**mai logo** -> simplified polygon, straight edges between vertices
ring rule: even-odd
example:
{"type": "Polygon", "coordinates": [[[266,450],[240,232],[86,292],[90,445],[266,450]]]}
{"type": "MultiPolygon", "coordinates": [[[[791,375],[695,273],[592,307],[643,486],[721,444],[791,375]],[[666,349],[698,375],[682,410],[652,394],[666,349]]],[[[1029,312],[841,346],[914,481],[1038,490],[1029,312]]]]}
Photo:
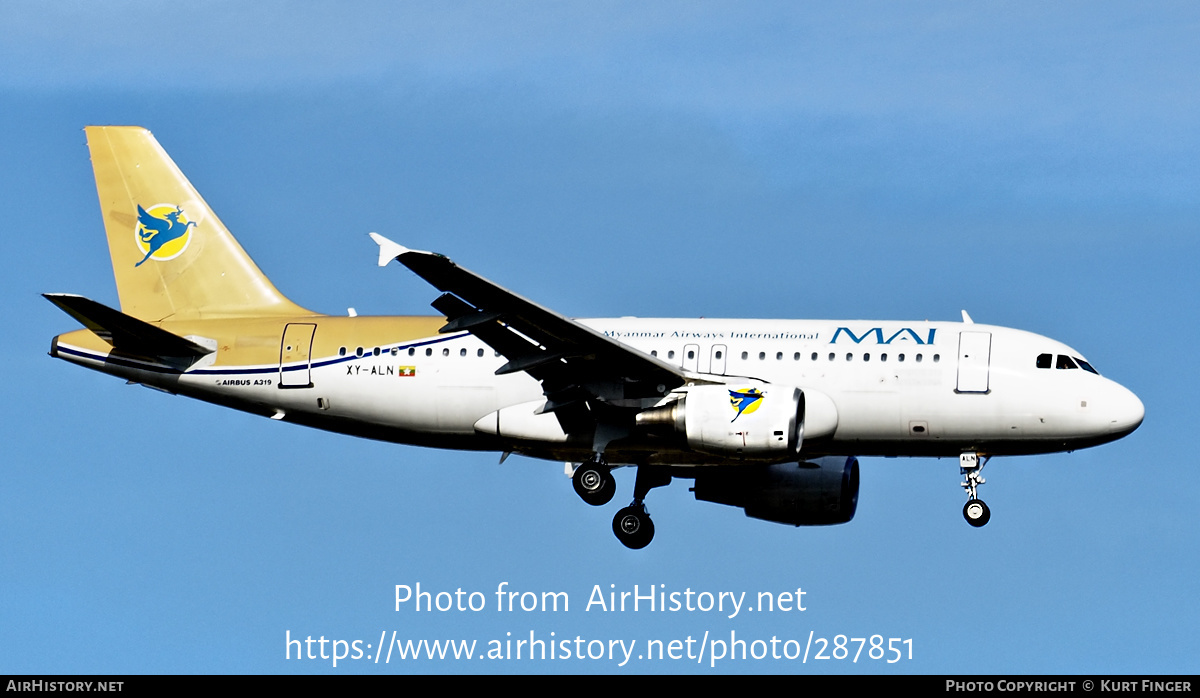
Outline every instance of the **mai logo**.
{"type": "Polygon", "coordinates": [[[933,344],[935,340],[936,328],[928,329],[928,335],[924,338],[911,328],[905,327],[898,330],[885,339],[883,329],[878,327],[867,330],[861,336],[857,335],[849,327],[838,327],[829,343],[837,343],[843,334],[856,344],[860,344],[869,338],[873,338],[875,344],[884,345],[889,345],[895,342],[914,342],[918,345],[928,345],[933,344]]]}
{"type": "Polygon", "coordinates": [[[731,423],[743,414],[749,414],[755,412],[761,405],[765,394],[756,388],[748,388],[750,389],[729,390],[731,406],[737,411],[731,423]]]}
{"type": "Polygon", "coordinates": [[[187,248],[191,238],[190,228],[198,224],[188,220],[186,215],[178,205],[170,204],[157,204],[147,209],[138,204],[138,223],[136,229],[136,243],[145,256],[135,266],[139,266],[152,257],[160,262],[175,258],[187,248]]]}

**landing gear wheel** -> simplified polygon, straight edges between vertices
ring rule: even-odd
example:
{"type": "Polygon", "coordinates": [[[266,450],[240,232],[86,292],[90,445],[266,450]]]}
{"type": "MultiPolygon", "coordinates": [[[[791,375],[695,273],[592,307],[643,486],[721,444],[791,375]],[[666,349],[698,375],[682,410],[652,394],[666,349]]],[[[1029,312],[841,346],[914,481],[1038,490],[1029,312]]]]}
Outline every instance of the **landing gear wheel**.
{"type": "Polygon", "coordinates": [[[965,452],[960,455],[960,473],[966,479],[960,484],[966,491],[968,500],[963,509],[963,515],[967,522],[974,527],[981,527],[987,524],[990,519],[990,511],[985,503],[978,498],[977,491],[979,486],[983,485],[986,481],[981,475],[982,470],[989,460],[991,456],[981,456],[975,452],[965,452]]]}
{"type": "Polygon", "coordinates": [[[990,519],[990,511],[986,504],[981,500],[977,499],[971,499],[964,505],[963,512],[964,517],[969,524],[975,527],[981,527],[987,524],[990,519]]]}
{"type": "Polygon", "coordinates": [[[576,469],[572,478],[574,489],[583,501],[592,506],[600,506],[608,503],[614,496],[616,489],[616,483],[608,467],[594,461],[590,461],[580,464],[576,469]]]}
{"type": "Polygon", "coordinates": [[[645,547],[652,541],[654,534],[654,525],[644,507],[633,505],[619,510],[613,520],[613,532],[622,544],[631,549],[641,549],[645,547]]]}

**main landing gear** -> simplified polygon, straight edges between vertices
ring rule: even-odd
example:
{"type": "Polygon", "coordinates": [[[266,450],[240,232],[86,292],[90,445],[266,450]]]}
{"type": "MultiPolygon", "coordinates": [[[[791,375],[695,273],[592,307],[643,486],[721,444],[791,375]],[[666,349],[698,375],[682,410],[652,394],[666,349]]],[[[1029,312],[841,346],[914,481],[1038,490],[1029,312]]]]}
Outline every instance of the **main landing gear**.
{"type": "Polygon", "coordinates": [[[644,498],[650,489],[671,483],[671,476],[667,470],[660,466],[638,466],[634,490],[634,498],[630,505],[618,511],[613,520],[613,531],[620,542],[628,548],[639,549],[646,547],[652,540],[654,535],[654,525],[644,505],[644,498]]]}
{"type": "Polygon", "coordinates": [[[640,549],[645,547],[652,541],[654,534],[654,525],[643,503],[637,502],[618,511],[613,520],[613,531],[620,542],[630,549],[640,549]]]}
{"type": "Polygon", "coordinates": [[[984,456],[982,461],[977,453],[969,452],[960,455],[960,472],[966,479],[960,484],[967,491],[968,499],[963,509],[963,516],[969,524],[975,527],[982,527],[990,521],[990,511],[986,504],[977,496],[977,487],[987,482],[981,475],[981,471],[991,457],[984,456]]]}
{"type": "MultiPolygon", "coordinates": [[[[621,543],[632,550],[646,547],[654,537],[654,525],[644,503],[645,496],[650,489],[670,484],[671,478],[669,472],[661,466],[638,466],[633,499],[630,505],[619,510],[612,521],[613,532],[621,543]]],[[[572,476],[574,489],[585,502],[594,506],[600,506],[610,501],[615,494],[616,484],[609,466],[599,455],[577,466],[572,476]]]]}
{"type": "Polygon", "coordinates": [[[600,457],[596,457],[592,460],[582,463],[575,469],[572,478],[574,489],[583,501],[593,506],[602,506],[612,500],[616,490],[616,483],[607,464],[600,457]]]}

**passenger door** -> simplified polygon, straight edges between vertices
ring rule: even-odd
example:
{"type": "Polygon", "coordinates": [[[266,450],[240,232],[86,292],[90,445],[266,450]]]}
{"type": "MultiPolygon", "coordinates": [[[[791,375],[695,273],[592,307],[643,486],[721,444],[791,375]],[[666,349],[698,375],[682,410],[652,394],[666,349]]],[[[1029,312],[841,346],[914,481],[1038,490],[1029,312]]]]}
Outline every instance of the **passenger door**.
{"type": "Polygon", "coordinates": [[[308,388],[313,387],[311,380],[311,351],[316,325],[304,323],[289,323],[285,327],[281,342],[279,374],[279,388],[308,388]]]}
{"type": "Polygon", "coordinates": [[[956,393],[987,393],[989,389],[990,348],[991,334],[987,332],[963,331],[960,335],[958,361],[958,371],[956,393]]]}

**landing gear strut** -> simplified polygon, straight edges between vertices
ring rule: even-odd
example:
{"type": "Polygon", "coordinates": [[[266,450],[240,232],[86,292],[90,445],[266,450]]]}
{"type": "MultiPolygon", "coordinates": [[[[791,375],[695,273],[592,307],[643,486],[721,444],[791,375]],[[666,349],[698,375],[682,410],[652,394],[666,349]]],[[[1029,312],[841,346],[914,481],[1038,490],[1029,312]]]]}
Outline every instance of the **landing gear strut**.
{"type": "Polygon", "coordinates": [[[634,498],[630,505],[618,511],[613,520],[613,531],[620,542],[628,548],[639,549],[646,547],[654,537],[654,525],[644,505],[644,498],[650,489],[670,484],[671,476],[667,470],[659,466],[638,466],[634,492],[634,498]]]}
{"type": "Polygon", "coordinates": [[[598,456],[591,460],[580,464],[575,470],[572,477],[574,489],[583,501],[593,506],[601,506],[608,503],[614,495],[616,490],[616,483],[606,462],[598,456]]]}
{"type": "Polygon", "coordinates": [[[986,504],[977,496],[977,487],[987,482],[981,475],[981,471],[991,457],[985,456],[981,461],[978,453],[971,452],[960,454],[960,472],[966,479],[960,484],[967,491],[968,499],[963,509],[963,516],[969,524],[975,527],[982,527],[990,521],[990,511],[986,504]]]}

